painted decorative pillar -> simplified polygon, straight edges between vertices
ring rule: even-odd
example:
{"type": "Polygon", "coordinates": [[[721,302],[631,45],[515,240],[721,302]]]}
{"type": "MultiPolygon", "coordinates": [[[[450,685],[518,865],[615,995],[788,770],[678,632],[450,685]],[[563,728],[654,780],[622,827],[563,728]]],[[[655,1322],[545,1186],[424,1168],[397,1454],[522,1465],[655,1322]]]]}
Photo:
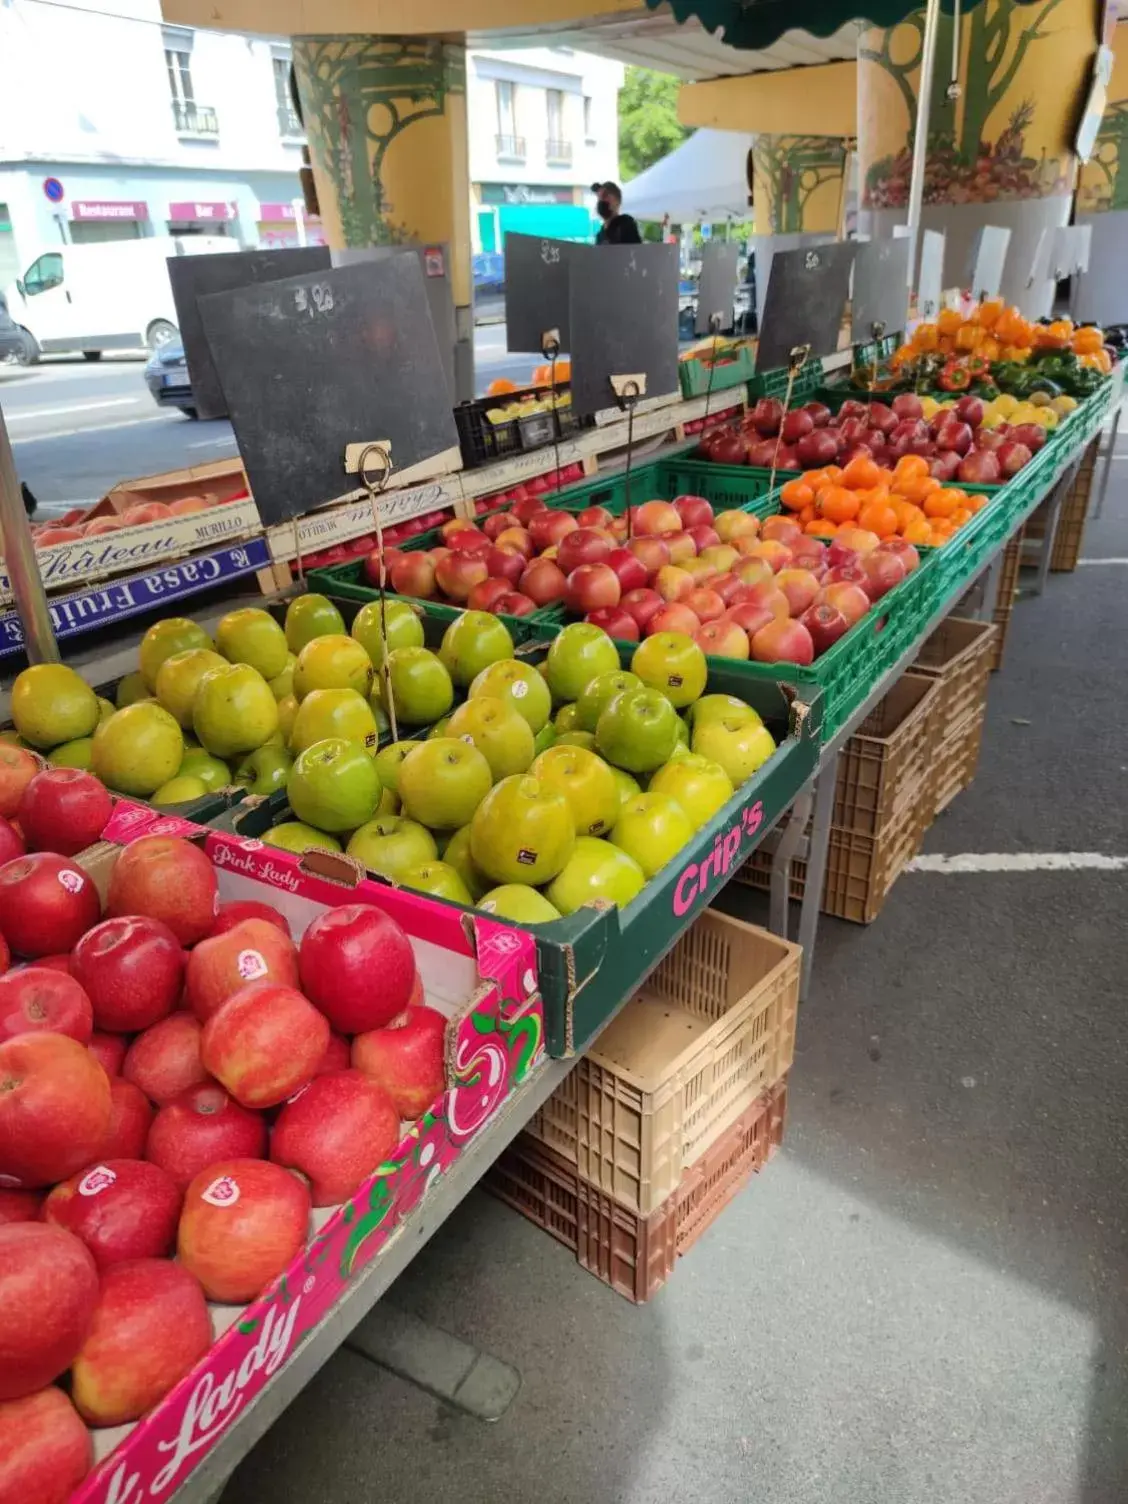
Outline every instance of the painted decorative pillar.
{"type": "Polygon", "coordinates": [[[464,46],[431,38],[347,36],[294,36],[292,53],[321,216],[331,248],[359,248],[412,243],[449,246],[448,274],[454,301],[456,386],[460,393],[473,386],[471,239],[464,46]]]}
{"type": "Polygon", "coordinates": [[[1117,25],[1112,40],[1114,64],[1107,91],[1107,102],[1090,161],[1081,167],[1075,207],[1075,223],[1091,226],[1089,269],[1080,279],[1072,310],[1077,318],[1107,324],[1128,321],[1128,195],[1128,24],[1117,25]]]}
{"type": "MultiPolygon", "coordinates": [[[[1012,230],[1001,293],[1033,317],[1047,311],[1053,288],[1049,279],[1032,288],[1027,285],[1040,234],[1068,223],[1076,174],[1073,140],[1097,42],[1097,0],[1041,0],[1021,5],[1012,0],[984,0],[960,17],[957,46],[952,15],[940,14],[922,219],[924,227],[946,231],[945,286],[964,284],[977,231],[987,224],[1012,230]],[[958,89],[948,90],[956,57],[958,89]]],[[[891,29],[869,28],[860,35],[858,53],[858,138],[861,230],[882,237],[906,219],[924,17],[922,10],[891,29]]]]}
{"type": "Polygon", "coordinates": [[[752,159],[754,234],[777,236],[811,232],[836,234],[841,218],[847,143],[839,137],[799,135],[757,135],[754,140],[752,159]]]}

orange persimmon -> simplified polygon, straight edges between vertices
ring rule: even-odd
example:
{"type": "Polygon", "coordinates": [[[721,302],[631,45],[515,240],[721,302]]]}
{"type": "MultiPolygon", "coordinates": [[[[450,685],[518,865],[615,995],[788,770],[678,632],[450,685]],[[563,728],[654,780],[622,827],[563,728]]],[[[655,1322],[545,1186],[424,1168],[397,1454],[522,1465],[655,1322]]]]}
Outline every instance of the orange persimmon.
{"type": "Polygon", "coordinates": [[[874,533],[881,538],[888,538],[896,533],[898,525],[897,513],[887,501],[874,501],[864,506],[858,514],[858,525],[863,529],[874,533]]]}
{"type": "Polygon", "coordinates": [[[860,455],[849,461],[842,473],[841,482],[842,486],[850,490],[867,490],[879,484],[881,477],[880,468],[871,457],[860,455]]]}
{"type": "Polygon", "coordinates": [[[780,500],[783,506],[790,511],[800,512],[814,501],[814,493],[810,485],[805,478],[795,478],[784,483],[780,491],[780,500]]]}

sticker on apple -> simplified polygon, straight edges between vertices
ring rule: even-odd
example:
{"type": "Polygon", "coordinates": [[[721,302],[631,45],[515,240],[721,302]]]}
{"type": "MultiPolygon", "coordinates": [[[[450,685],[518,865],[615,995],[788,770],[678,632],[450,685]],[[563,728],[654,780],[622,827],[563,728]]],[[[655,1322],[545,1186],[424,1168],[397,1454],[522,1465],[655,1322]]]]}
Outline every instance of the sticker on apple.
{"type": "Polygon", "coordinates": [[[268,968],[264,958],[260,953],[254,950],[245,950],[238,953],[237,961],[237,970],[242,979],[249,982],[257,979],[267,974],[268,968]]]}
{"type": "Polygon", "coordinates": [[[531,866],[536,864],[538,857],[538,853],[534,850],[526,848],[520,848],[517,853],[517,859],[518,863],[531,866]]]}
{"type": "Polygon", "coordinates": [[[232,1176],[220,1176],[207,1187],[201,1194],[202,1200],[218,1208],[233,1206],[240,1198],[240,1189],[232,1176]]]}
{"type": "Polygon", "coordinates": [[[517,680],[511,684],[509,692],[513,698],[521,699],[528,695],[529,689],[528,684],[521,680],[517,680]]]}
{"type": "Polygon", "coordinates": [[[58,875],[58,881],[69,893],[75,894],[82,890],[85,884],[85,878],[81,873],[72,869],[62,869],[58,875]]]}
{"type": "Polygon", "coordinates": [[[88,1171],[81,1180],[77,1188],[78,1194],[88,1197],[94,1196],[114,1185],[118,1178],[116,1173],[107,1166],[103,1165],[97,1165],[88,1171]]]}

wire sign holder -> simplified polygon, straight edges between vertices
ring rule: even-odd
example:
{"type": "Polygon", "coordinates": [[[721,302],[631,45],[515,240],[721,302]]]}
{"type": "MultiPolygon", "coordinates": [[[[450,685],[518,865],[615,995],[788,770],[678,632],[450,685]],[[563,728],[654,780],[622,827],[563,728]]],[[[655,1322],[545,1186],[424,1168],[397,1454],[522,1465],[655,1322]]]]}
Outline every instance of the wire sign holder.
{"type": "Polygon", "coordinates": [[[388,664],[386,601],[386,584],[387,580],[380,498],[390,482],[394,467],[389,439],[381,439],[358,445],[348,445],[344,467],[347,474],[355,474],[369,497],[377,538],[379,557],[379,574],[378,583],[381,630],[384,646],[379,670],[390,723],[393,741],[399,741],[394,698],[388,664]],[[379,466],[374,477],[370,470],[371,466],[379,466]]]}
{"type": "Polygon", "coordinates": [[[633,516],[630,490],[633,455],[633,427],[634,415],[639,399],[646,395],[647,381],[646,372],[611,376],[608,380],[617,405],[627,414],[627,453],[624,486],[625,503],[628,529],[628,539],[633,538],[633,516]]]}
{"type": "Polygon", "coordinates": [[[773,454],[769,486],[769,491],[774,491],[777,471],[778,454],[782,439],[783,421],[790,410],[795,380],[811,355],[811,344],[804,344],[793,347],[790,352],[788,364],[788,380],[783,402],[783,415],[773,454]]]}

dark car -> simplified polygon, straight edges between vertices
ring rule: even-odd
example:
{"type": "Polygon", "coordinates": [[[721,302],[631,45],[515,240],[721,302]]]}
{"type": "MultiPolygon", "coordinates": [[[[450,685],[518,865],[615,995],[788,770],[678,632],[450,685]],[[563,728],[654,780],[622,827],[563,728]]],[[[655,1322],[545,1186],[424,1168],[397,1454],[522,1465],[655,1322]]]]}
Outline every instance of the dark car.
{"type": "Polygon", "coordinates": [[[155,350],[145,366],[144,375],[150,391],[158,405],[165,407],[176,407],[188,417],[195,420],[197,412],[187,367],[184,349],[179,339],[173,339],[155,350]]]}
{"type": "Polygon", "coordinates": [[[0,293],[0,362],[12,361],[21,362],[25,356],[26,342],[23,332],[10,316],[4,297],[0,293]]]}

